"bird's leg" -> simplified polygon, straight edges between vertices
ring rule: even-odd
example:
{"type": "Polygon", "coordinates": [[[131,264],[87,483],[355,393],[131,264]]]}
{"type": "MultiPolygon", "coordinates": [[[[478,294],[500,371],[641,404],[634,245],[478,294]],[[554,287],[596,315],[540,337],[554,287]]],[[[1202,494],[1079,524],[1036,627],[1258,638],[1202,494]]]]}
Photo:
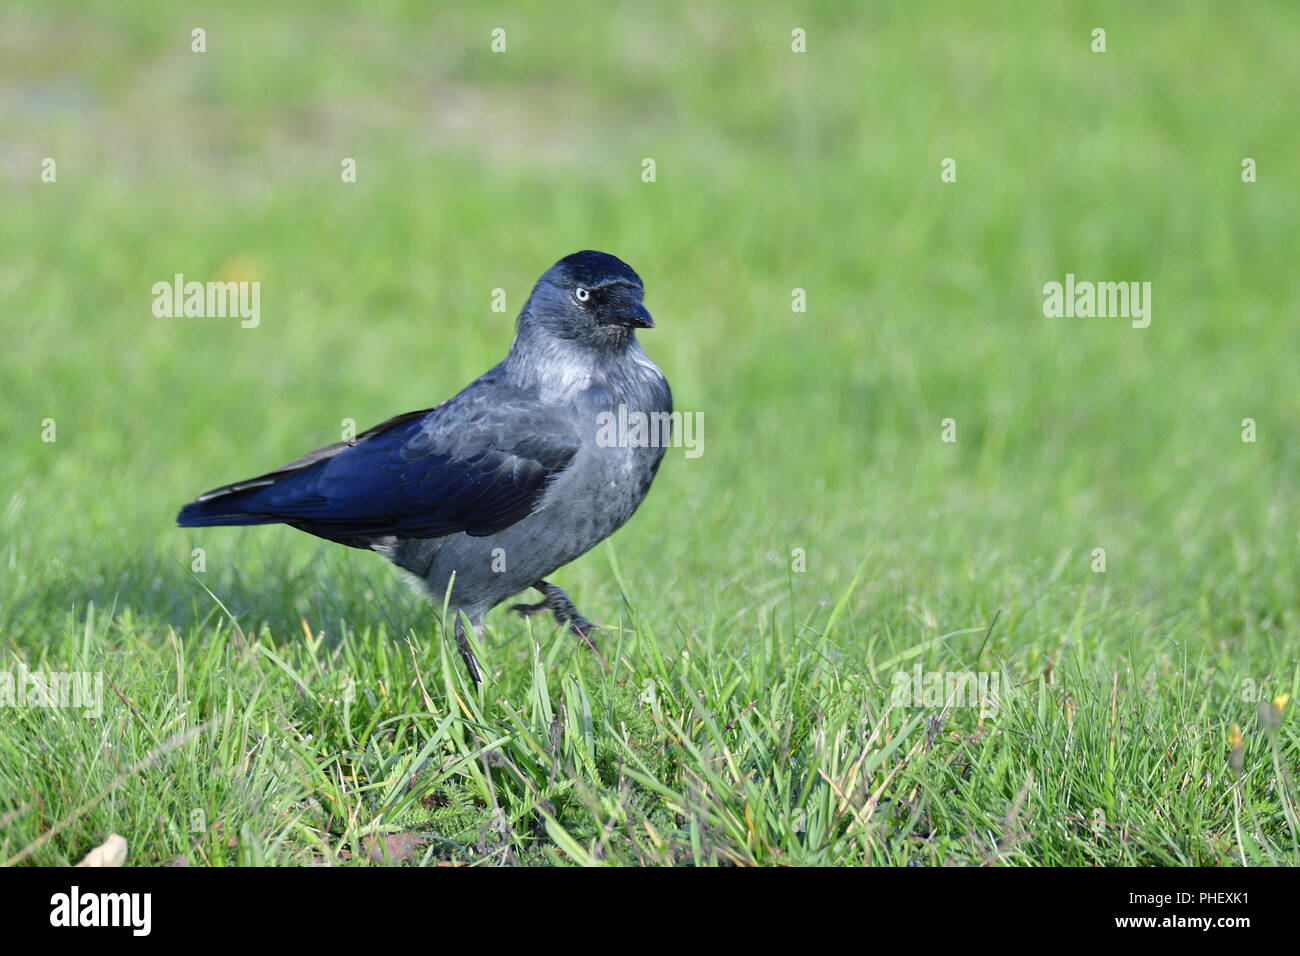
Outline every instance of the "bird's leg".
{"type": "Polygon", "coordinates": [[[571,632],[580,638],[594,651],[595,647],[592,635],[595,628],[576,608],[564,592],[559,588],[542,579],[531,586],[544,594],[544,600],[535,604],[516,604],[510,609],[525,616],[531,616],[550,610],[560,625],[566,625],[571,632]]]}
{"type": "Polygon", "coordinates": [[[468,669],[470,677],[476,686],[481,685],[482,681],[481,668],[466,636],[462,617],[458,613],[455,619],[455,636],[457,648],[468,669]]]}
{"type": "Polygon", "coordinates": [[[546,582],[542,582],[547,603],[559,623],[566,624],[569,630],[593,647],[592,638],[594,627],[576,608],[564,592],[559,588],[546,582]]]}

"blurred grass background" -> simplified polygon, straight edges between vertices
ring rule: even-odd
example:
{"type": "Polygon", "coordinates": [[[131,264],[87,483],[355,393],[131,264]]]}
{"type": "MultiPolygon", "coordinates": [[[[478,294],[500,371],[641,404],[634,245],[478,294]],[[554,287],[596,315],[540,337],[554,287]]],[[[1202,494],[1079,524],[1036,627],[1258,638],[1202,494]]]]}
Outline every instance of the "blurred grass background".
{"type": "MultiPolygon", "coordinates": [[[[707,638],[742,652],[775,616],[815,634],[865,558],[839,651],[853,659],[877,636],[901,648],[963,628],[982,629],[936,649],[928,668],[969,661],[995,612],[1002,614],[985,651],[1033,675],[1082,651],[1094,673],[1197,659],[1196,677],[1217,687],[1216,720],[1244,720],[1241,680],[1296,690],[1298,271],[1295,267],[1300,11],[1294,3],[1071,4],[1006,1],[984,9],[965,4],[491,4],[433,11],[422,4],[8,4],[0,14],[0,430],[0,638],[18,658],[34,657],[88,603],[128,611],[146,635],[196,629],[213,605],[188,574],[192,547],[207,549],[206,583],[248,627],[265,623],[276,641],[381,620],[392,634],[427,633],[431,614],[380,561],[284,529],[180,531],[173,515],[193,495],[336,440],[345,417],[362,427],[448,397],[503,355],[532,282],[556,258],[585,247],[614,252],[641,273],[658,327],[640,338],[671,381],[679,409],[704,413],[704,457],[670,452],[648,501],[612,545],[640,618],[672,644],[707,638]],[[180,272],[188,279],[259,279],[262,321],[153,318],[151,286],[180,272]],[[1070,272],[1080,279],[1151,282],[1153,323],[1043,317],[1041,288],[1070,272]],[[41,158],[57,160],[57,183],[40,182],[41,158]],[[339,181],[343,157],[357,159],[357,183],[339,181]],[[956,419],[957,444],[940,442],[940,420],[956,419]],[[1107,29],[1107,53],[1090,52],[1092,28],[1107,29]],[[1258,183],[1241,182],[1242,158],[1258,161],[1258,183]],[[489,52],[494,27],[507,30],[507,53],[489,52]],[[792,549],[807,551],[807,573],[790,574],[792,549]],[[207,53],[190,52],[194,26],[207,30],[207,53]],[[489,310],[495,287],[507,289],[507,314],[489,310]],[[939,181],[944,157],[957,160],[957,182],[939,181]],[[1241,442],[1242,419],[1257,421],[1258,442],[1241,442]],[[807,31],[807,53],[791,52],[793,28],[807,31]],[[793,288],[807,290],[807,312],[791,312],[793,288]],[[40,441],[44,418],[56,419],[57,443],[40,441]],[[1097,547],[1108,552],[1104,576],[1090,570],[1097,547]],[[641,182],[644,157],[657,164],[656,182],[641,182]]],[[[601,548],[557,578],[595,621],[616,622],[623,604],[601,548]]],[[[518,624],[497,611],[491,658],[509,674],[533,653],[518,624]]]]}

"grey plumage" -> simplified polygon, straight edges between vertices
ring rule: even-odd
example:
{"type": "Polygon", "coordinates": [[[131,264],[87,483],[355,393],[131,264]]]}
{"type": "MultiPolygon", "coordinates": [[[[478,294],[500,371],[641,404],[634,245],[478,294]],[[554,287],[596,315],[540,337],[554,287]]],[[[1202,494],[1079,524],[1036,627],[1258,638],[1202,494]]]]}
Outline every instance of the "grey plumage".
{"type": "Polygon", "coordinates": [[[269,474],[208,492],[182,510],[178,520],[182,526],[283,522],[340,543],[374,550],[417,577],[432,598],[440,604],[454,575],[449,607],[456,615],[458,647],[475,682],[481,670],[460,628],[461,612],[480,633],[486,612],[514,594],[533,586],[544,594],[541,603],[514,607],[525,615],[547,610],[589,642],[591,626],[547,576],[605,539],[629,519],[644,498],[662,460],[663,442],[639,445],[598,440],[603,413],[617,415],[621,406],[650,415],[672,413],[672,398],[666,379],[641,348],[633,329],[654,326],[641,301],[644,287],[635,272],[615,256],[589,251],[567,256],[542,275],[518,318],[515,338],[505,359],[446,403],[387,421],[350,442],[317,450],[269,474]]]}

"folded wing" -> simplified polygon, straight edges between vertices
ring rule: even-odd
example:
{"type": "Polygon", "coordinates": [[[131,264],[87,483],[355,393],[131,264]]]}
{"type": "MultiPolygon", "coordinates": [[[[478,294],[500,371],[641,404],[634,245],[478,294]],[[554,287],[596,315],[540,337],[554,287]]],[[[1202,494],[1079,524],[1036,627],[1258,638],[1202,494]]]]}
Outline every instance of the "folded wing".
{"type": "Polygon", "coordinates": [[[581,443],[576,431],[560,415],[548,412],[527,396],[489,401],[468,390],[451,402],[391,419],[357,437],[355,441],[321,448],[268,474],[215,489],[183,507],[177,519],[181,526],[234,525],[284,523],[327,539],[352,544],[386,536],[437,537],[457,532],[492,535],[536,510],[548,482],[570,465],[581,443]]]}

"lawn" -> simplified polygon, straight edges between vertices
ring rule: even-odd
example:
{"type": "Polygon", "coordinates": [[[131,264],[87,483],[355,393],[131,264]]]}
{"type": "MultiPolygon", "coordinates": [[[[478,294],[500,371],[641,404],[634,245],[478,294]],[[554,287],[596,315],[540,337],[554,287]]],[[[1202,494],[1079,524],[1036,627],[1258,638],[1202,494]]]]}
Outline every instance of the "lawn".
{"type": "Polygon", "coordinates": [[[220,10],[150,3],[17,3],[0,13],[0,864],[65,865],[119,833],[131,864],[529,864],[1300,865],[1300,548],[1298,496],[1300,273],[1296,268],[1300,8],[1289,2],[898,4],[498,4],[453,11],[395,2],[358,7],[237,3],[220,10]],[[281,527],[178,529],[175,512],[197,494],[453,394],[504,355],[530,285],[554,260],[586,247],[615,253],[640,272],[657,326],[639,338],[671,382],[677,407],[703,421],[702,455],[670,449],[648,498],[625,529],[552,577],[601,628],[597,656],[545,619],[489,614],[482,689],[469,684],[441,613],[380,559],[281,527]],[[260,319],[155,317],[151,289],[175,276],[260,283],[260,319]],[[1077,281],[1150,283],[1149,319],[1045,315],[1045,284],[1077,281]],[[29,672],[101,675],[100,713],[17,700],[29,672]]]}

